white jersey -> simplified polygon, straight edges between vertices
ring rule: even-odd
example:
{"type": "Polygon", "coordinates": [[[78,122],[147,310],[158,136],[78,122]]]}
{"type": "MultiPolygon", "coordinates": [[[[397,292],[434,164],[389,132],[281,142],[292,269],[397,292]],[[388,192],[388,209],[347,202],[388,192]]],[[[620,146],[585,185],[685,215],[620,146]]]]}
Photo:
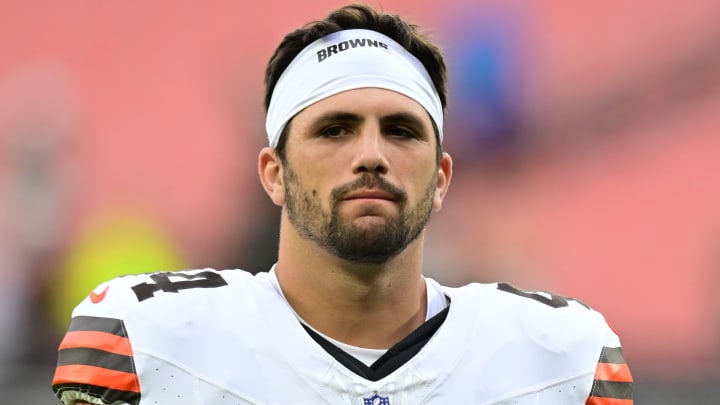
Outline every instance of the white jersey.
{"type": "Polygon", "coordinates": [[[325,404],[380,405],[456,404],[530,405],[543,404],[632,404],[632,379],[623,358],[619,340],[601,315],[577,301],[543,293],[525,293],[505,284],[472,284],[459,288],[443,288],[450,302],[445,319],[418,351],[377,380],[363,377],[329,351],[308,333],[265,272],[255,275],[239,270],[204,270],[124,276],[100,285],[75,309],[70,327],[60,346],[53,387],[58,397],[68,405],[79,399],[98,404],[164,405],[173,404],[237,405],[242,404],[325,404]]]}

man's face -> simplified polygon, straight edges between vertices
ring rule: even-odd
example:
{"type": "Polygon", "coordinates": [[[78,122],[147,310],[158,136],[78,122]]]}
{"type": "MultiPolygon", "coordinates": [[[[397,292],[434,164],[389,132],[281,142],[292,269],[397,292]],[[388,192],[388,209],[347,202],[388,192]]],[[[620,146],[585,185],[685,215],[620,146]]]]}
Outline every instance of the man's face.
{"type": "Polygon", "coordinates": [[[301,235],[339,257],[354,263],[382,263],[395,256],[422,233],[433,208],[439,208],[445,185],[438,187],[438,175],[444,175],[436,161],[436,139],[429,116],[417,102],[401,94],[388,90],[369,88],[346,91],[319,101],[296,115],[292,122],[286,145],[286,162],[283,168],[286,207],[289,220],[301,235]]]}

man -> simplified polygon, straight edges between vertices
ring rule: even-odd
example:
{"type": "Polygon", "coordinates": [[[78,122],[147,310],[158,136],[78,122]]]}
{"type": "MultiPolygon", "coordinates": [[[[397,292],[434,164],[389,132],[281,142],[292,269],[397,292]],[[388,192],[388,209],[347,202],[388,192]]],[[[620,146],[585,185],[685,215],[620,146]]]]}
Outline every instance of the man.
{"type": "Polygon", "coordinates": [[[361,6],[347,6],[333,12],[325,19],[287,34],[266,68],[266,122],[269,144],[259,154],[259,177],[272,202],[282,207],[278,263],[268,272],[254,276],[239,270],[199,270],[120,277],[99,287],[77,307],[61,347],[53,387],[59,398],[67,404],[438,404],[631,404],[632,379],[623,358],[618,338],[600,315],[577,301],[549,294],[524,292],[505,284],[474,284],[453,290],[421,276],[424,232],[431,211],[440,209],[452,177],[452,160],[441,148],[444,110],[446,105],[445,66],[439,50],[402,19],[361,6]]]}

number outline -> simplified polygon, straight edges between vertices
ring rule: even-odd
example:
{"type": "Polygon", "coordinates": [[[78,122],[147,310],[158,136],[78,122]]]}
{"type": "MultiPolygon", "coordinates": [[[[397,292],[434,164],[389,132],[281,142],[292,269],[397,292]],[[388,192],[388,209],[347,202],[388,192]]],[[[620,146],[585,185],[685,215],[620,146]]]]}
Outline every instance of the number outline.
{"type": "Polygon", "coordinates": [[[553,308],[563,308],[569,306],[570,301],[576,302],[587,309],[591,309],[590,306],[579,300],[571,297],[568,297],[544,291],[536,291],[536,292],[521,290],[507,283],[497,283],[498,290],[510,293],[519,296],[531,299],[553,308]],[[549,298],[543,294],[549,295],[549,298]]]}
{"type": "Polygon", "coordinates": [[[203,271],[198,273],[176,272],[161,272],[153,273],[149,275],[151,282],[142,282],[131,287],[139,302],[146,300],[155,296],[155,292],[178,293],[183,290],[198,288],[215,288],[228,285],[227,281],[218,272],[210,271],[203,271]],[[181,278],[184,280],[174,281],[170,277],[181,278]]]}

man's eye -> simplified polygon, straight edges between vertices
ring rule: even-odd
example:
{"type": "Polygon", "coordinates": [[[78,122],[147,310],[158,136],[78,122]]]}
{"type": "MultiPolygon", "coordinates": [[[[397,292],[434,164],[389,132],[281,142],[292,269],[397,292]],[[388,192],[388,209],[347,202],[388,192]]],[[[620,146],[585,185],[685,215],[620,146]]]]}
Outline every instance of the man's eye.
{"type": "Polygon", "coordinates": [[[348,132],[347,129],[341,126],[330,126],[325,128],[320,131],[320,135],[324,137],[336,138],[344,135],[348,132]]]}
{"type": "Polygon", "coordinates": [[[416,133],[413,131],[407,128],[403,127],[392,127],[387,130],[387,134],[400,138],[414,139],[418,137],[416,133]]]}

